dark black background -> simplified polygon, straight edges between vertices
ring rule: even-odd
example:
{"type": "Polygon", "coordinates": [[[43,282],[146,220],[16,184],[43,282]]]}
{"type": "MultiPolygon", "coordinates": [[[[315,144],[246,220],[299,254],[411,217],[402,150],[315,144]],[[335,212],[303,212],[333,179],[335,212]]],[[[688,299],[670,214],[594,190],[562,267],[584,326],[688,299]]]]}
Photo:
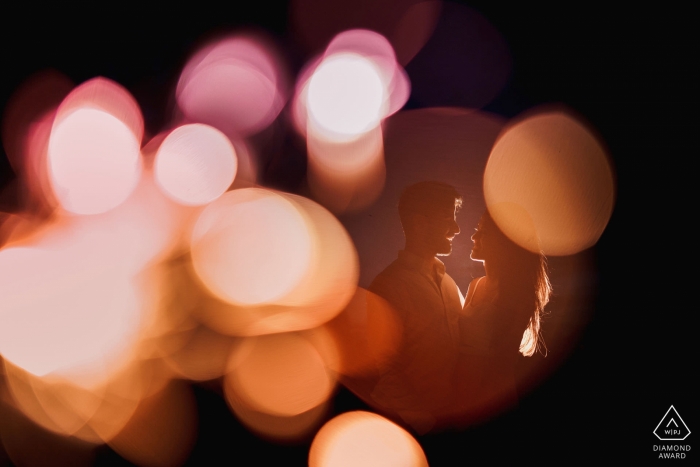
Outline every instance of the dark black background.
{"type": "MultiPolygon", "coordinates": [[[[691,62],[697,62],[696,34],[691,33],[690,12],[659,5],[624,9],[562,2],[557,6],[519,2],[467,2],[483,14],[506,37],[514,59],[513,73],[505,90],[485,109],[510,117],[541,103],[563,102],[586,118],[607,144],[617,175],[617,201],[611,221],[595,249],[599,283],[593,317],[566,363],[513,411],[477,428],[419,438],[432,466],[480,464],[484,461],[595,461],[611,457],[626,461],[653,460],[654,428],[672,403],[692,432],[697,425],[696,351],[691,351],[697,302],[693,298],[695,235],[689,235],[697,212],[693,160],[698,153],[690,138],[697,134],[695,74],[691,74],[691,62]]],[[[187,10],[178,10],[172,5],[158,9],[113,4],[88,7],[33,6],[20,10],[4,8],[0,33],[0,109],[4,107],[13,90],[32,72],[55,67],[77,83],[101,75],[123,84],[136,97],[145,115],[147,132],[154,134],[164,126],[170,91],[186,58],[207,35],[252,25],[272,34],[294,73],[304,64],[305,54],[291,39],[285,2],[226,2],[216,7],[197,2],[187,10]]],[[[215,390],[205,384],[194,386],[200,411],[199,439],[190,459],[192,465],[305,465],[309,445],[283,446],[261,441],[239,425],[215,390]],[[248,453],[256,462],[240,461],[248,453]]],[[[286,167],[283,175],[272,166],[263,170],[263,183],[292,190],[299,185],[305,170],[286,167]]],[[[341,389],[335,400],[335,412],[364,407],[357,399],[341,389]]],[[[130,465],[104,447],[96,458],[97,465],[130,465]]],[[[0,186],[6,186],[14,176],[3,154],[0,158],[0,186]]],[[[17,209],[11,198],[4,197],[3,210],[17,209]]]]}

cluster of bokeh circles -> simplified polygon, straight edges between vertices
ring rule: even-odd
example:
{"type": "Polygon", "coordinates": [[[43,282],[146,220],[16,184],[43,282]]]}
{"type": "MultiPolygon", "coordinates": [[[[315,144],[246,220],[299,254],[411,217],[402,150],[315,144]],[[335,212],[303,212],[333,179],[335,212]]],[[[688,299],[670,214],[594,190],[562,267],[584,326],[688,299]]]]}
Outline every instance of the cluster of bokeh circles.
{"type": "MultiPolygon", "coordinates": [[[[5,114],[2,140],[26,196],[26,212],[4,216],[0,229],[0,350],[6,387],[0,396],[16,412],[49,431],[92,445],[106,443],[123,457],[139,465],[176,465],[184,462],[195,441],[197,413],[191,388],[182,381],[220,380],[228,406],[246,427],[268,440],[289,442],[314,436],[309,455],[310,466],[369,465],[428,465],[420,446],[406,430],[377,414],[353,411],[327,421],[329,406],[341,375],[361,376],[379,372],[401,341],[401,323],[389,305],[358,286],[359,262],[356,244],[336,216],[372,207],[386,186],[385,120],[400,110],[412,92],[405,66],[428,38],[438,15],[430,2],[411,4],[391,41],[377,31],[350,28],[326,40],[325,49],[301,70],[293,87],[275,47],[258,35],[231,34],[206,44],[188,59],[176,86],[174,123],[160,134],[146,138],[140,106],[123,86],[101,76],[75,86],[56,72],[41,73],[18,89],[5,114]],[[256,160],[245,140],[284,117],[307,139],[307,196],[276,191],[256,184],[256,160]],[[421,32],[407,41],[406,31],[421,32]]],[[[613,206],[614,180],[605,152],[595,135],[568,113],[547,109],[525,116],[504,127],[492,149],[484,174],[484,199],[504,232],[524,247],[555,255],[570,255],[594,245],[608,222],[613,206]]],[[[31,451],[32,440],[8,434],[0,431],[7,452],[20,458],[31,451]]]]}
{"type": "MultiPolygon", "coordinates": [[[[196,415],[191,391],[177,381],[222,379],[228,406],[247,427],[263,436],[279,440],[296,440],[319,428],[336,387],[341,364],[336,335],[324,325],[343,311],[356,293],[359,265],[352,239],[330,210],[309,198],[264,188],[241,169],[252,164],[241,160],[245,137],[271,124],[287,101],[278,61],[264,43],[246,35],[232,35],[205,46],[188,61],[177,84],[178,123],[145,142],[143,118],[136,100],[119,84],[99,76],[72,89],[53,107],[52,98],[62,90],[62,77],[46,73],[17,91],[9,113],[35,113],[20,133],[21,175],[35,204],[31,212],[11,216],[2,224],[7,237],[0,253],[0,348],[12,407],[45,429],[90,443],[107,443],[123,457],[142,465],[176,464],[184,458],[195,440],[196,415]],[[167,413],[168,423],[158,422],[156,431],[143,429],[143,419],[160,419],[167,413]]],[[[296,125],[307,134],[318,164],[317,181],[346,176],[346,184],[319,196],[347,196],[368,191],[364,169],[382,165],[381,120],[402,106],[408,95],[408,82],[386,38],[369,31],[349,31],[338,36],[300,82],[295,102],[296,125]],[[365,153],[351,146],[370,133],[365,153]]],[[[372,432],[385,433],[408,455],[420,457],[420,449],[407,432],[376,414],[358,413],[323,427],[313,449],[313,465],[334,465],[347,444],[372,432]]],[[[8,437],[8,450],[29,449],[28,445],[8,437]]],[[[378,459],[392,455],[396,447],[386,447],[378,459]]]]}

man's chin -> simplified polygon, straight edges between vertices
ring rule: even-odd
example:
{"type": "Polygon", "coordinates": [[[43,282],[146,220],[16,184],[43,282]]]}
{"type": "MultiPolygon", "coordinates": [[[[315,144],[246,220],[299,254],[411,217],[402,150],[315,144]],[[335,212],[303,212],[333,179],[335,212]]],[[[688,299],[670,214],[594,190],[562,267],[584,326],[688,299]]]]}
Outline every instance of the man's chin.
{"type": "Polygon", "coordinates": [[[437,253],[436,256],[450,256],[452,252],[452,250],[451,245],[449,249],[445,249],[437,253]]]}

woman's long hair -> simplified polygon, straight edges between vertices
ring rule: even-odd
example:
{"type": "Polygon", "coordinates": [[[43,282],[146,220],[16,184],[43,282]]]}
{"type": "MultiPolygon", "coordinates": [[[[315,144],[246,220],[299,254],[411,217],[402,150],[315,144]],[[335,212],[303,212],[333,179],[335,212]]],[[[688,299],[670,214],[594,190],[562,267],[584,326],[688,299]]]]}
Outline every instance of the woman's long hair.
{"type": "Polygon", "coordinates": [[[524,300],[531,304],[532,310],[527,327],[524,332],[519,350],[525,356],[532,356],[538,349],[546,355],[546,347],[540,331],[542,317],[545,312],[545,307],[549,300],[552,293],[552,288],[549,279],[546,258],[542,252],[534,253],[521,247],[508,238],[499,228],[487,212],[481,221],[488,223],[488,228],[498,236],[499,248],[499,258],[493,266],[498,272],[503,281],[502,285],[512,299],[520,301],[524,300]]]}
{"type": "Polygon", "coordinates": [[[541,326],[541,319],[545,312],[545,306],[549,301],[552,291],[551,284],[548,277],[546,257],[542,254],[533,254],[526,250],[523,250],[537,257],[533,263],[533,269],[534,273],[531,281],[532,287],[531,289],[533,298],[533,310],[527,327],[523,334],[519,349],[524,356],[531,356],[538,350],[546,356],[547,350],[540,330],[541,326]]]}

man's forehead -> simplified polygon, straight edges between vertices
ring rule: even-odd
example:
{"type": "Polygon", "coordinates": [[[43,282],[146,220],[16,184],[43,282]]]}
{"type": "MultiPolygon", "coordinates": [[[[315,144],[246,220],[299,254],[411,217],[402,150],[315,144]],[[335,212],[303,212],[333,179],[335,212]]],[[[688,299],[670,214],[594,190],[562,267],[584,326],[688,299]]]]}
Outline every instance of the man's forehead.
{"type": "Polygon", "coordinates": [[[434,204],[430,206],[428,211],[426,214],[437,217],[448,217],[450,218],[454,216],[456,206],[454,202],[450,204],[446,203],[434,204]]]}
{"type": "Polygon", "coordinates": [[[450,196],[438,196],[438,194],[432,194],[419,197],[412,197],[404,200],[404,209],[408,212],[412,212],[431,217],[453,217],[456,207],[460,204],[457,198],[450,196]]]}

